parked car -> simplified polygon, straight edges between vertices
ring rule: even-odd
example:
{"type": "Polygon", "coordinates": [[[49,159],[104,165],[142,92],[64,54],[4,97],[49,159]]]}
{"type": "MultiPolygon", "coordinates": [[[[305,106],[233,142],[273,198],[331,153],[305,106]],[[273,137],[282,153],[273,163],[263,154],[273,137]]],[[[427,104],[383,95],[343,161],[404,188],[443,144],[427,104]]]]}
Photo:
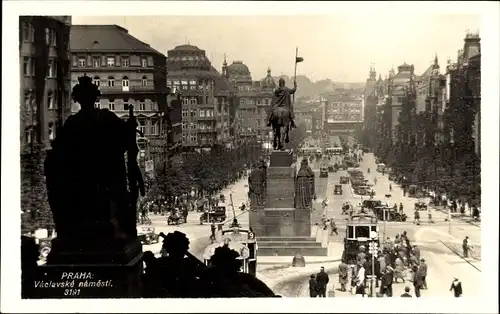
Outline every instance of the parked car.
{"type": "Polygon", "coordinates": [[[425,202],[421,201],[417,201],[414,205],[415,210],[423,211],[427,210],[427,204],[425,202]]]}
{"type": "Polygon", "coordinates": [[[342,185],[338,184],[340,185],[335,185],[334,191],[334,195],[342,195],[343,193],[342,185]]]}
{"type": "Polygon", "coordinates": [[[349,177],[343,176],[341,176],[340,179],[340,184],[349,184],[349,179],[350,181],[349,177]]]}
{"type": "Polygon", "coordinates": [[[148,245],[155,243],[159,243],[159,235],[155,233],[155,227],[151,226],[139,226],[141,227],[137,227],[138,237],[138,238],[141,242],[141,244],[148,245]]]}
{"type": "Polygon", "coordinates": [[[322,166],[320,169],[320,177],[328,177],[328,170],[327,166],[322,166]]]}

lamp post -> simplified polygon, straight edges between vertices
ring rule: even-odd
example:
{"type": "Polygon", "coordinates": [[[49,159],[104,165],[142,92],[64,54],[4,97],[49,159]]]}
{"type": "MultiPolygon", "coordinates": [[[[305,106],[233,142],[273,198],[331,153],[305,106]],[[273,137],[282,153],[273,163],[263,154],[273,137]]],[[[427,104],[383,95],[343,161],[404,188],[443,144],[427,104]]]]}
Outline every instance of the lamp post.
{"type": "Polygon", "coordinates": [[[377,258],[378,254],[378,244],[377,242],[378,234],[375,230],[370,232],[370,236],[369,253],[371,254],[372,262],[372,266],[371,287],[371,296],[374,297],[375,295],[375,290],[374,288],[376,284],[375,282],[376,278],[375,273],[375,259],[377,258]]]}

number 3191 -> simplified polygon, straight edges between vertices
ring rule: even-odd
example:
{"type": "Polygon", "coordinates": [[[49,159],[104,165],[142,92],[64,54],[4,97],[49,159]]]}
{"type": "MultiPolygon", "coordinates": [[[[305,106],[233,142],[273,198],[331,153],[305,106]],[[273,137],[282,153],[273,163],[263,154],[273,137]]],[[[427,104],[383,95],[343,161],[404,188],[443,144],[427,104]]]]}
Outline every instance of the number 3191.
{"type": "Polygon", "coordinates": [[[80,295],[80,289],[65,289],[64,292],[64,296],[76,296],[80,295]]]}

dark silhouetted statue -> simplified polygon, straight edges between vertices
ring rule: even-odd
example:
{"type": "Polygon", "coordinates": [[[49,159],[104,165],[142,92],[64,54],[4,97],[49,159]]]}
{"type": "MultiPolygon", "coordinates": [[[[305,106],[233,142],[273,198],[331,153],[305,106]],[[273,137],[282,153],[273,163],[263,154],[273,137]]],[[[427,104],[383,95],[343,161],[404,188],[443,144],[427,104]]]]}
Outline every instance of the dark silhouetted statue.
{"type": "MultiPolygon", "coordinates": [[[[137,161],[138,148],[136,140],[136,130],[137,124],[131,107],[128,121],[123,120],[107,109],[95,109],[95,103],[100,96],[98,88],[88,76],[79,77],[79,83],[72,89],[72,99],[80,104],[81,108],[77,113],[69,117],[63,126],[59,130],[45,161],[45,171],[49,203],[53,214],[57,236],[53,243],[53,249],[48,259],[48,264],[57,263],[121,263],[111,252],[116,252],[118,247],[122,248],[128,244],[137,242],[136,219],[136,205],[139,192],[144,196],[144,185],[137,161]],[[68,261],[68,254],[58,254],[63,251],[80,252],[80,256],[68,261]],[[94,255],[84,254],[93,251],[94,255]]],[[[142,250],[138,244],[134,251],[142,250]]]]}
{"type": "Polygon", "coordinates": [[[266,180],[265,166],[264,166],[263,162],[259,161],[260,162],[254,162],[252,170],[248,178],[249,190],[250,206],[260,206],[264,205],[266,180]]]}
{"type": "Polygon", "coordinates": [[[295,204],[296,208],[307,209],[312,209],[312,201],[316,198],[315,187],[315,176],[313,171],[309,165],[307,159],[302,159],[300,168],[297,173],[296,177],[295,186],[295,204]]]}
{"type": "Polygon", "coordinates": [[[269,117],[268,126],[272,126],[274,135],[273,144],[273,148],[281,150],[284,148],[283,144],[289,142],[289,135],[290,127],[295,127],[294,120],[293,105],[291,97],[296,91],[297,85],[295,81],[293,90],[285,86],[285,79],[280,78],[278,87],[274,92],[269,117]]]}

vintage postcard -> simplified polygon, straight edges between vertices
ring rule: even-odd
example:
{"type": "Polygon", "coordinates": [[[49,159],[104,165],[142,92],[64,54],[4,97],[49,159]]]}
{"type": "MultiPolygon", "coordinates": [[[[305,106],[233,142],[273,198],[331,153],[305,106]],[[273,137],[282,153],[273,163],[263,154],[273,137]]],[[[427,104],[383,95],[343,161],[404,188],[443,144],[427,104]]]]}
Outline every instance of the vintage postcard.
{"type": "Polygon", "coordinates": [[[4,25],[2,156],[2,310],[9,312],[64,311],[74,312],[213,311],[341,311],[412,311],[461,313],[498,311],[498,237],[498,209],[498,3],[467,2],[457,3],[212,2],[97,1],[43,2],[6,2],[4,25]]]}

